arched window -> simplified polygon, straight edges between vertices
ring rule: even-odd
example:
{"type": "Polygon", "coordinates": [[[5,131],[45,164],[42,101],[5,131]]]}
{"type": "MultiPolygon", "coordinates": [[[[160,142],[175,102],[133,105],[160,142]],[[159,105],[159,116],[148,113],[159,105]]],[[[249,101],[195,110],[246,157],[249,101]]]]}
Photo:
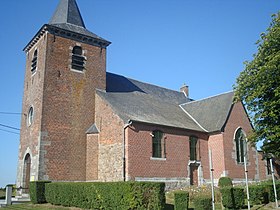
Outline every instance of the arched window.
{"type": "Polygon", "coordinates": [[[240,128],[236,131],[235,136],[236,152],[236,157],[237,163],[244,163],[244,158],[246,154],[247,156],[247,144],[245,135],[242,129],[240,128]]]}
{"type": "Polygon", "coordinates": [[[33,107],[30,107],[28,113],[28,125],[30,126],[32,124],[34,117],[34,111],[33,107]]]}
{"type": "Polygon", "coordinates": [[[197,147],[196,149],[198,138],[194,136],[191,136],[190,139],[189,143],[190,151],[190,160],[197,160],[197,147]]]}
{"type": "Polygon", "coordinates": [[[31,157],[29,153],[27,154],[26,155],[24,161],[23,176],[23,185],[24,191],[25,193],[29,193],[30,176],[31,166],[31,157]]]}
{"type": "Polygon", "coordinates": [[[165,142],[163,137],[163,135],[164,137],[163,132],[156,130],[158,131],[153,131],[152,136],[152,157],[159,158],[164,158],[165,156],[165,142]]]}
{"type": "Polygon", "coordinates": [[[81,47],[79,46],[75,46],[72,51],[72,69],[79,70],[79,71],[83,71],[84,67],[85,56],[84,58],[83,54],[83,51],[81,47]]]}
{"type": "Polygon", "coordinates": [[[31,63],[31,72],[34,73],[36,72],[37,66],[37,57],[38,53],[37,48],[34,52],[33,57],[31,63]]]}

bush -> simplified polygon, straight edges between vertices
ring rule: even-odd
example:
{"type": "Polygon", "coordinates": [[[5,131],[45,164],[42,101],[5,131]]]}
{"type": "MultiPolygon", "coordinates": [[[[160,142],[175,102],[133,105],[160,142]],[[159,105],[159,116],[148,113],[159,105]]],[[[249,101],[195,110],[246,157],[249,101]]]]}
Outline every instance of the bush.
{"type": "MultiPolygon", "coordinates": [[[[273,184],[272,182],[264,182],[260,185],[264,187],[264,190],[268,201],[273,202],[275,201],[274,189],[273,184]]],[[[276,182],[276,187],[277,195],[279,198],[280,192],[280,182],[276,182]]]]}
{"type": "Polygon", "coordinates": [[[232,209],[241,209],[244,205],[245,196],[244,189],[239,187],[234,187],[236,188],[230,187],[225,187],[221,189],[222,197],[222,203],[225,208],[232,209]]]}
{"type": "Polygon", "coordinates": [[[265,186],[261,185],[250,185],[249,188],[250,201],[252,201],[252,204],[255,205],[264,204],[268,203],[268,196],[267,198],[266,193],[265,186]]]}
{"type": "Polygon", "coordinates": [[[189,193],[185,191],[177,191],[179,192],[174,192],[174,210],[184,210],[188,209],[189,197],[189,193]]]}
{"type": "Polygon", "coordinates": [[[70,206],[77,207],[85,209],[104,209],[108,210],[113,209],[137,209],[141,210],[148,209],[159,210],[164,208],[165,202],[165,195],[164,191],[165,185],[164,183],[142,182],[128,182],[94,183],[69,183],[66,182],[62,183],[51,183],[46,186],[46,200],[50,203],[56,205],[70,206]]]}
{"type": "Polygon", "coordinates": [[[31,201],[33,204],[37,204],[46,203],[45,192],[45,185],[48,183],[50,183],[50,181],[33,181],[35,182],[30,182],[30,197],[31,201]]]}
{"type": "Polygon", "coordinates": [[[198,196],[200,197],[195,197],[193,201],[194,205],[196,210],[211,210],[212,208],[212,198],[208,196],[198,196]]]}
{"type": "Polygon", "coordinates": [[[223,187],[232,187],[233,186],[232,181],[230,177],[221,177],[218,182],[218,187],[222,188],[223,187]]]}

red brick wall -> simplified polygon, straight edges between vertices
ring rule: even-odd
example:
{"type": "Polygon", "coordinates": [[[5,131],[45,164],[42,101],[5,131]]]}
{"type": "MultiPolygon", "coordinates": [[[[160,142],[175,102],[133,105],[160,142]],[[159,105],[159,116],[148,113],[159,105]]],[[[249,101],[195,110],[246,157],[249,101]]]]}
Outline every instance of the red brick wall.
{"type": "Polygon", "coordinates": [[[26,153],[30,153],[31,157],[31,175],[32,179],[37,180],[42,167],[39,170],[38,162],[39,156],[38,158],[40,147],[39,149],[38,141],[41,137],[41,127],[42,105],[43,92],[44,76],[45,62],[46,50],[47,36],[45,33],[40,39],[30,50],[30,51],[26,53],[26,65],[22,106],[21,130],[20,135],[20,141],[18,169],[18,178],[17,182],[18,186],[22,186],[23,166],[23,161],[25,157],[26,153]],[[36,72],[32,74],[31,69],[31,65],[33,57],[34,52],[37,48],[38,53],[37,62],[37,68],[36,72]],[[32,106],[34,110],[34,119],[32,124],[30,125],[27,124],[29,108],[32,106]]]}
{"type": "MultiPolygon", "coordinates": [[[[236,163],[236,154],[235,149],[234,135],[236,131],[239,127],[243,129],[247,136],[252,129],[252,128],[248,119],[245,111],[242,104],[240,102],[234,104],[228,120],[223,134],[224,138],[224,145],[225,169],[230,177],[238,179],[244,179],[244,165],[236,163]]],[[[253,179],[258,178],[254,176],[257,174],[256,156],[256,152],[255,148],[251,147],[248,144],[248,148],[249,156],[247,169],[248,171],[248,178],[253,179]]]]}
{"type": "MultiPolygon", "coordinates": [[[[139,123],[133,122],[131,127],[127,131],[127,159],[128,161],[127,170],[129,178],[133,180],[137,177],[163,177],[167,178],[182,177],[188,177],[188,162],[190,158],[189,147],[189,136],[193,135],[198,137],[201,142],[200,144],[203,151],[207,146],[207,142],[203,139],[207,139],[207,136],[196,132],[189,132],[178,129],[174,129],[161,126],[143,124],[139,123]],[[165,137],[166,145],[166,159],[158,159],[152,158],[152,137],[150,134],[155,130],[160,130],[164,133],[165,137]]],[[[202,164],[205,168],[205,174],[207,174],[208,157],[206,158],[202,158],[202,164]]],[[[204,150],[201,156],[204,157],[204,150]]]]}
{"type": "MultiPolygon", "coordinates": [[[[97,47],[67,39],[47,33],[39,42],[40,47],[38,51],[38,69],[35,75],[31,78],[30,71],[30,64],[32,56],[27,57],[27,64],[23,105],[23,113],[26,113],[30,104],[34,104],[35,114],[34,114],[36,123],[30,127],[26,128],[25,124],[26,120],[22,119],[22,126],[20,159],[26,149],[27,141],[34,151],[40,149],[40,157],[39,161],[40,168],[35,169],[41,173],[38,179],[86,181],[86,130],[94,123],[95,115],[95,88],[106,89],[106,49],[101,49],[97,47]],[[81,46],[86,60],[85,70],[82,74],[71,70],[71,55],[73,47],[77,45],[81,46]]],[[[32,55],[34,49],[32,48],[29,54],[32,55]]]]}
{"type": "Polygon", "coordinates": [[[86,180],[89,181],[98,180],[98,152],[99,146],[98,148],[99,140],[99,135],[97,134],[88,134],[87,137],[87,144],[86,163],[86,180]]]}
{"type": "Polygon", "coordinates": [[[209,145],[209,149],[211,149],[212,153],[212,161],[214,172],[213,171],[214,179],[218,179],[224,174],[225,168],[224,150],[224,146],[223,135],[222,133],[218,133],[220,134],[216,134],[209,136],[208,145],[209,145]]]}

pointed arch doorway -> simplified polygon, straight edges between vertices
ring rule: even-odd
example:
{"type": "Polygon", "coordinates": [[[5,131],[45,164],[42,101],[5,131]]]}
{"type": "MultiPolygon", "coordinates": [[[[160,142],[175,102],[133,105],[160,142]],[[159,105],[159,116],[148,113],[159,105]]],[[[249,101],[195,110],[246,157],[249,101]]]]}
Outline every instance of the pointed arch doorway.
{"type": "Polygon", "coordinates": [[[23,177],[23,192],[25,193],[29,193],[30,178],[31,166],[31,157],[29,153],[27,153],[24,160],[24,164],[23,177]]]}

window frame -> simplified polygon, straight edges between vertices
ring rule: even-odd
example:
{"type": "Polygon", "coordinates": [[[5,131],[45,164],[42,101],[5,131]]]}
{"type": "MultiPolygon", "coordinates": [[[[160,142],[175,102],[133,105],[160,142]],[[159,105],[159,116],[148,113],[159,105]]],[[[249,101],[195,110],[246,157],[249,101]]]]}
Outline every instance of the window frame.
{"type": "Polygon", "coordinates": [[[197,151],[198,137],[196,136],[190,136],[189,139],[189,148],[190,154],[189,152],[190,156],[190,161],[196,161],[197,159],[197,151]]]}
{"type": "Polygon", "coordinates": [[[72,71],[83,73],[85,69],[85,65],[86,57],[84,55],[84,51],[82,47],[77,45],[72,48],[71,57],[71,70],[74,70],[72,71]]]}
{"type": "MultiPolygon", "coordinates": [[[[240,128],[236,129],[234,137],[235,147],[235,155],[237,164],[244,164],[245,162],[245,156],[248,156],[248,151],[247,139],[245,133],[243,129],[239,127],[240,128]],[[244,146],[241,146],[242,145],[244,146]]],[[[248,163],[248,157],[247,158],[246,157],[248,163]]]]}
{"type": "Polygon", "coordinates": [[[32,59],[31,62],[31,72],[33,76],[36,72],[38,67],[38,49],[35,49],[33,53],[32,59]]]}
{"type": "Polygon", "coordinates": [[[165,136],[163,132],[159,130],[155,130],[154,132],[153,130],[151,137],[152,135],[152,155],[151,159],[161,159],[165,160],[166,158],[166,147],[165,136]]]}
{"type": "Polygon", "coordinates": [[[34,121],[34,110],[33,106],[30,106],[28,110],[27,121],[27,125],[30,126],[31,126],[34,121]]]}

